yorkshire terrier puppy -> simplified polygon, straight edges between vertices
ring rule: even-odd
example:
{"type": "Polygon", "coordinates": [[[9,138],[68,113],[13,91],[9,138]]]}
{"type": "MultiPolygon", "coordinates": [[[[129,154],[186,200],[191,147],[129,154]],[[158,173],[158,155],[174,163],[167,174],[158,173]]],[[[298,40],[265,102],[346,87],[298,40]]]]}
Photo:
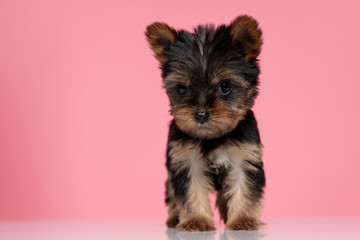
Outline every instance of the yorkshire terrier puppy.
{"type": "Polygon", "coordinates": [[[237,17],[230,25],[222,25],[215,28],[213,25],[199,26],[191,33],[183,30],[177,31],[163,23],[155,22],[147,27],[146,38],[161,65],[163,84],[170,101],[172,120],[169,131],[166,166],[168,171],[168,179],[166,183],[166,203],[169,208],[168,226],[187,231],[208,231],[215,230],[208,194],[216,190],[217,194],[216,204],[228,230],[256,230],[264,224],[259,219],[262,207],[263,191],[265,180],[262,158],[262,147],[255,117],[251,109],[258,92],[258,76],[260,71],[257,58],[262,47],[262,33],[255,19],[246,15],[237,17]]]}

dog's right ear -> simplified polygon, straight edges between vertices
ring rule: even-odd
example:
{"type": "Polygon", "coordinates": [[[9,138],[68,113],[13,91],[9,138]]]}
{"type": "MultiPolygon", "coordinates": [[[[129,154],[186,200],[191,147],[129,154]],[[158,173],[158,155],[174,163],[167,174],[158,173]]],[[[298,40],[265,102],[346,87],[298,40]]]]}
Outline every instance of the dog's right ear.
{"type": "Polygon", "coordinates": [[[171,28],[166,24],[164,23],[156,22],[146,27],[148,28],[147,29],[145,33],[147,40],[149,43],[151,48],[155,54],[155,56],[160,63],[164,63],[166,60],[165,51],[169,49],[169,48],[174,42],[177,34],[176,30],[175,30],[171,28]]]}

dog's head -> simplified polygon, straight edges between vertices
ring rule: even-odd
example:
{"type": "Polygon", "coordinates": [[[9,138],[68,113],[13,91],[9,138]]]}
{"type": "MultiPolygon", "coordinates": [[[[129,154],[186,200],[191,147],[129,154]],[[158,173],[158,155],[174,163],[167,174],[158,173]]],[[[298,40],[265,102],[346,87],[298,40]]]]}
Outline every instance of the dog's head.
{"type": "Polygon", "coordinates": [[[183,131],[191,136],[204,139],[210,139],[222,136],[233,130],[244,117],[247,111],[251,108],[258,93],[257,88],[258,83],[259,67],[256,59],[260,52],[262,43],[262,33],[256,20],[251,17],[244,15],[237,18],[229,25],[222,25],[216,28],[212,25],[199,26],[191,33],[183,30],[177,31],[163,23],[155,22],[147,27],[146,36],[151,48],[161,65],[164,87],[170,99],[171,113],[174,117],[176,125],[183,131]]]}

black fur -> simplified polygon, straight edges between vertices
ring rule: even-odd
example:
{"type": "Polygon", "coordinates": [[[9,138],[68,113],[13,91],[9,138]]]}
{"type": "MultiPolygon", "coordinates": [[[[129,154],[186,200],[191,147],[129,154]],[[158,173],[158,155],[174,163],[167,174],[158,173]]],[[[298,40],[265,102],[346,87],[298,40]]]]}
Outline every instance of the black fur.
{"type": "Polygon", "coordinates": [[[189,169],[186,168],[180,171],[176,172],[175,169],[171,168],[170,167],[171,177],[171,183],[174,190],[176,199],[182,203],[186,201],[186,194],[188,189],[189,175],[189,169]]]}
{"type": "Polygon", "coordinates": [[[253,143],[257,144],[261,144],[261,142],[256,120],[252,111],[249,109],[244,120],[242,120],[234,130],[227,134],[218,138],[210,139],[204,139],[192,137],[181,131],[176,125],[174,120],[171,122],[168,139],[169,142],[181,140],[183,142],[189,141],[198,142],[201,146],[202,151],[205,155],[220,146],[224,144],[231,143],[235,141],[253,143]]]}
{"type": "Polygon", "coordinates": [[[223,182],[227,175],[229,169],[227,169],[223,166],[215,168],[212,167],[210,163],[207,173],[206,171],[207,178],[208,176],[211,180],[213,184],[215,190],[218,191],[222,189],[223,189],[223,182]]]}
{"type": "Polygon", "coordinates": [[[258,163],[256,164],[251,161],[245,160],[248,164],[250,164],[256,168],[258,170],[254,171],[250,170],[245,171],[246,178],[248,179],[250,190],[250,194],[252,194],[252,198],[255,199],[260,199],[262,196],[264,191],[263,188],[265,187],[266,183],[265,176],[263,168],[263,163],[258,163]]]}
{"type": "MultiPolygon", "coordinates": [[[[232,147],[244,148],[244,152],[254,150],[254,154],[261,158],[261,142],[255,116],[251,109],[258,94],[259,75],[260,71],[257,56],[262,45],[261,31],[258,27],[256,20],[248,16],[240,16],[232,24],[215,27],[211,25],[199,26],[191,33],[183,30],[177,31],[162,23],[155,23],[147,27],[146,36],[153,50],[161,65],[164,87],[169,98],[171,107],[170,113],[174,116],[169,129],[166,166],[170,177],[166,183],[166,203],[169,204],[173,202],[182,205],[187,202],[187,192],[189,188],[190,170],[192,166],[191,159],[185,159],[193,153],[191,149],[184,149],[185,153],[182,157],[181,152],[173,153],[171,147],[177,144],[174,150],[181,151],[181,145],[194,149],[197,158],[209,164],[195,170],[195,174],[204,174],[199,176],[207,178],[212,185],[207,187],[220,191],[226,190],[229,186],[224,186],[224,182],[229,185],[228,177],[229,171],[234,170],[238,171],[236,159],[224,163],[212,161],[212,158],[232,147]],[[204,122],[197,121],[195,113],[204,109],[209,115],[204,122]],[[222,87],[225,82],[230,87],[230,91],[223,92],[222,87]],[[171,196],[170,191],[174,191],[175,196],[171,196]],[[173,161],[172,156],[180,158],[173,161]],[[187,165],[179,167],[184,161],[187,165]],[[220,147],[221,151],[213,152],[220,147]],[[197,172],[200,168],[205,172],[197,172]]],[[[261,159],[255,161],[240,159],[243,155],[240,151],[239,164],[244,164],[243,173],[247,179],[246,183],[250,191],[251,199],[256,202],[261,201],[265,184],[265,176],[261,159]]]]}
{"type": "MultiPolygon", "coordinates": [[[[241,121],[235,129],[229,133],[221,137],[209,140],[192,137],[181,131],[176,125],[174,121],[171,122],[168,139],[169,143],[173,141],[180,141],[183,143],[191,141],[200,145],[202,150],[204,159],[206,159],[207,154],[222,145],[230,144],[236,142],[245,142],[259,144],[261,143],[256,120],[252,111],[249,109],[245,119],[241,121]]],[[[171,159],[169,155],[169,147],[168,145],[167,154],[167,160],[166,165],[168,170],[173,176],[171,181],[174,187],[175,195],[183,199],[186,197],[188,175],[188,168],[177,175],[171,165],[171,159]]],[[[255,197],[258,199],[262,196],[265,185],[265,177],[262,163],[255,165],[249,161],[247,161],[259,170],[257,172],[249,171],[245,173],[250,182],[250,187],[255,197]]],[[[206,175],[212,179],[215,190],[221,190],[223,179],[227,174],[227,170],[223,167],[216,170],[209,167],[209,170],[206,175]]]]}
{"type": "MultiPolygon", "coordinates": [[[[168,145],[167,150],[167,157],[166,166],[171,175],[171,178],[169,182],[169,178],[166,183],[166,197],[165,202],[167,203],[169,202],[171,197],[168,192],[170,187],[170,183],[173,188],[175,193],[175,197],[180,201],[182,202],[186,201],[186,194],[188,187],[189,169],[184,169],[181,171],[177,171],[171,164],[171,159],[169,155],[169,151],[170,149],[168,145]]],[[[181,134],[181,131],[177,133],[181,134]]],[[[175,136],[178,137],[180,136],[175,136]]]]}
{"type": "MultiPolygon", "coordinates": [[[[248,83],[250,87],[258,85],[258,77],[260,70],[256,59],[246,62],[243,47],[240,43],[233,42],[229,32],[229,27],[224,25],[215,28],[212,24],[198,27],[193,34],[186,31],[179,31],[176,36],[176,40],[164,54],[167,59],[161,66],[163,80],[171,73],[177,71],[184,72],[191,81],[191,85],[187,87],[189,94],[185,97],[178,94],[176,85],[169,86],[165,81],[164,84],[172,106],[187,102],[191,105],[204,105],[208,106],[212,104],[218,96],[217,94],[217,85],[211,84],[212,77],[217,70],[222,68],[227,69],[231,69],[235,75],[242,77],[248,83]]],[[[231,79],[227,79],[234,85],[233,93],[223,97],[228,103],[236,101],[240,95],[245,94],[246,90],[238,82],[231,79]]],[[[257,90],[256,88],[251,99],[243,104],[252,107],[254,98],[257,96],[257,90]]]]}

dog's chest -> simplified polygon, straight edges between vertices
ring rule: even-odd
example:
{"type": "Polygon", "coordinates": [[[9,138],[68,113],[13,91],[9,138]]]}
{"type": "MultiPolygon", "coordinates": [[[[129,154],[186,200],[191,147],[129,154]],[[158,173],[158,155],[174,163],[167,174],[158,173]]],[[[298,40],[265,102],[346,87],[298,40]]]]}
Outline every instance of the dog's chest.
{"type": "Polygon", "coordinates": [[[230,167],[230,162],[229,158],[228,153],[223,150],[219,149],[215,150],[208,154],[206,160],[207,158],[208,171],[209,175],[212,179],[214,186],[216,190],[220,190],[222,187],[223,182],[225,177],[226,177],[228,170],[230,167]]]}
{"type": "Polygon", "coordinates": [[[216,171],[216,170],[220,168],[224,168],[227,169],[230,165],[229,154],[224,150],[220,149],[216,149],[207,155],[208,166],[216,171]]]}

